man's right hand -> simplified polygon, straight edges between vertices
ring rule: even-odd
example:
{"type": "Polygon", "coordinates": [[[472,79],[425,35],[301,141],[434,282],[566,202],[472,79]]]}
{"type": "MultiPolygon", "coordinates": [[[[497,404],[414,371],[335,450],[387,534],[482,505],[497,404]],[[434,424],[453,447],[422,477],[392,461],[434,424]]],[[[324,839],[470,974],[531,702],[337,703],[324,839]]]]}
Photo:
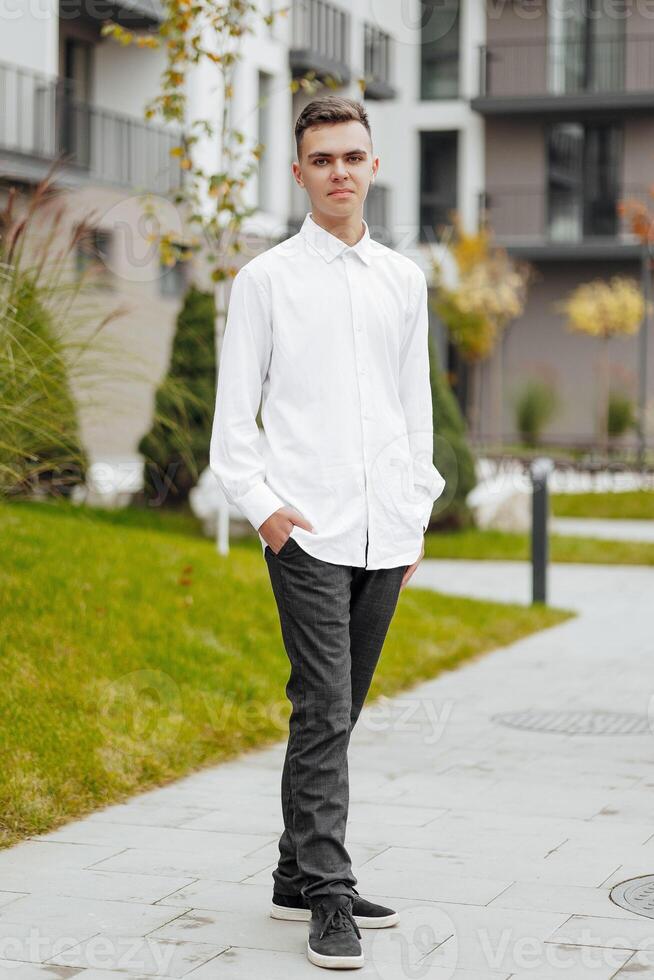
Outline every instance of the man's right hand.
{"type": "Polygon", "coordinates": [[[274,553],[278,553],[288,539],[294,524],[312,532],[314,528],[307,519],[293,508],[285,506],[277,510],[266,519],[260,526],[258,530],[274,553]]]}

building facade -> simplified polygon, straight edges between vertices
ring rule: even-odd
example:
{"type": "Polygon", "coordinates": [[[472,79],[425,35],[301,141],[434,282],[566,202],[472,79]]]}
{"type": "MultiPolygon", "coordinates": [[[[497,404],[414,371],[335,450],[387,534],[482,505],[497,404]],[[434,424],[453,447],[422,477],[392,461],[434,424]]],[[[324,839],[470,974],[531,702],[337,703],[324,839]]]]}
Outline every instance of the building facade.
{"type": "MultiPolygon", "coordinates": [[[[579,283],[625,274],[641,282],[644,255],[617,207],[626,198],[654,204],[647,191],[654,183],[654,17],[645,6],[634,2],[600,4],[595,0],[516,2],[488,7],[485,43],[479,47],[478,89],[470,105],[483,117],[485,132],[485,187],[481,205],[498,240],[513,254],[530,261],[536,274],[525,315],[513,325],[500,353],[509,390],[504,395],[502,430],[509,439],[516,433],[512,399],[527,379],[544,377],[560,396],[561,410],[548,429],[549,438],[574,445],[592,444],[597,433],[597,382],[600,353],[598,342],[570,334],[552,306],[579,283]]],[[[643,381],[642,336],[610,340],[611,386],[637,403],[643,381]]],[[[648,400],[651,414],[654,355],[650,342],[647,357],[648,400]]],[[[488,401],[492,398],[494,364],[486,369],[488,401]]],[[[486,418],[492,414],[487,400],[486,418]]]]}
{"type": "MultiPolygon", "coordinates": [[[[487,219],[498,242],[533,265],[536,274],[525,315],[511,326],[500,349],[483,368],[478,439],[516,437],[514,398],[528,379],[545,378],[559,393],[562,409],[545,434],[560,443],[592,442],[596,429],[594,398],[599,350],[591,340],[571,335],[552,306],[578,283],[623,272],[640,279],[642,252],[615,210],[625,196],[645,199],[654,177],[654,21],[632,0],[616,11],[591,0],[499,0],[487,5],[478,0],[351,0],[290,0],[289,12],[245,35],[235,72],[231,122],[252,143],[266,144],[258,172],[245,189],[247,203],[257,211],[247,221],[242,261],[297,231],[310,204],[291,176],[294,120],[312,95],[291,85],[307,72],[366,105],[381,166],[363,210],[374,236],[415,259],[430,278],[434,259],[444,257],[438,231],[456,210],[468,231],[487,219]],[[493,427],[498,363],[502,364],[500,434],[493,427]]],[[[150,31],[162,15],[154,0],[49,0],[48,16],[36,18],[26,0],[0,35],[0,187],[34,185],[57,155],[66,157],[56,179],[67,195],[71,224],[95,212],[95,243],[109,267],[104,301],[129,308],[114,330],[126,364],[142,368],[141,380],[121,371],[120,356],[100,408],[82,418],[85,441],[93,459],[124,458],[139,466],[136,445],[151,423],[155,386],[166,370],[174,324],[188,273],[161,269],[156,255],[144,247],[140,193],[149,192],[163,208],[182,177],[170,153],[178,135],[143,121],[143,105],[158,91],[162,53],[124,48],[100,35],[100,23],[109,16],[129,27],[150,31]]],[[[611,341],[614,382],[635,399],[643,371],[639,339],[611,341]]],[[[204,65],[189,80],[190,115],[219,118],[212,70],[204,65]]],[[[466,406],[469,375],[433,314],[433,336],[462,406],[466,406]]],[[[201,150],[206,166],[217,168],[221,147],[207,139],[201,150]]],[[[649,379],[654,373],[652,343],[648,356],[649,379]]],[[[263,0],[262,14],[280,6],[263,0]]]]}

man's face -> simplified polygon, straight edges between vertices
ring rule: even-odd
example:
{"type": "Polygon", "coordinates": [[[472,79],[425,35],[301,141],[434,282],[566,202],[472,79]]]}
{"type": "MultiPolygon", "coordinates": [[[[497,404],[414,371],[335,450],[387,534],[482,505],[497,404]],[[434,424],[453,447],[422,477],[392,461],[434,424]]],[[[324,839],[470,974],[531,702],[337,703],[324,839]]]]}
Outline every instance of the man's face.
{"type": "Polygon", "coordinates": [[[300,149],[300,162],[292,165],[293,173],[298,183],[305,188],[315,209],[336,218],[361,213],[372,177],[379,167],[379,158],[372,158],[372,144],[367,130],[359,121],[350,120],[343,122],[322,124],[311,127],[304,132],[300,149]]]}

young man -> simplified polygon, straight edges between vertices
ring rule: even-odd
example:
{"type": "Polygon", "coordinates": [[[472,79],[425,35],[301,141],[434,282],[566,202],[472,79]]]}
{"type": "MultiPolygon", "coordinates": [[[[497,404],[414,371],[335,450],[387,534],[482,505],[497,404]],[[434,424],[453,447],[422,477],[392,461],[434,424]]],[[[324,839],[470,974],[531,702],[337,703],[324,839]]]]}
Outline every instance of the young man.
{"type": "Polygon", "coordinates": [[[210,464],[224,492],[259,532],[291,669],[286,691],[292,707],[280,792],[285,828],[280,840],[271,914],[277,918],[309,920],[308,959],[319,966],[338,968],[363,966],[359,927],[385,927],[399,921],[398,913],[361,898],[344,843],[349,801],[347,752],[351,730],[361,712],[400,593],[424,555],[424,535],[434,502],[446,484],[433,463],[433,422],[429,374],[427,286],[424,274],[413,261],[372,240],[361,209],[378,167],[364,105],[349,99],[331,96],[310,101],[295,123],[297,161],[292,164],[293,176],[312,202],[299,233],[248,261],[233,281],[219,368],[210,464]],[[263,434],[255,424],[260,400],[263,434]]]}

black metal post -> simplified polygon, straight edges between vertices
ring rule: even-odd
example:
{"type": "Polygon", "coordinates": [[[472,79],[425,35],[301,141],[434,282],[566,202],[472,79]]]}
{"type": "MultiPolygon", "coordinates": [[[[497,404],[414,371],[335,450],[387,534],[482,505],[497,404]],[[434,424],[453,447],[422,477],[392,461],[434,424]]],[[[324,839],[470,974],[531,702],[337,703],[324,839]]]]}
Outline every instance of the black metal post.
{"type": "Polygon", "coordinates": [[[643,469],[646,461],[646,415],[648,376],[647,366],[648,354],[648,335],[650,318],[649,313],[649,304],[651,300],[651,277],[649,243],[645,242],[642,247],[641,264],[641,283],[645,306],[644,314],[639,336],[639,401],[637,434],[638,438],[638,465],[643,469]]]}
{"type": "Polygon", "coordinates": [[[532,581],[532,604],[538,602],[546,603],[547,585],[548,541],[548,500],[547,481],[548,475],[554,467],[551,459],[547,457],[540,457],[532,461],[531,467],[532,489],[532,518],[531,541],[532,581]]]}

